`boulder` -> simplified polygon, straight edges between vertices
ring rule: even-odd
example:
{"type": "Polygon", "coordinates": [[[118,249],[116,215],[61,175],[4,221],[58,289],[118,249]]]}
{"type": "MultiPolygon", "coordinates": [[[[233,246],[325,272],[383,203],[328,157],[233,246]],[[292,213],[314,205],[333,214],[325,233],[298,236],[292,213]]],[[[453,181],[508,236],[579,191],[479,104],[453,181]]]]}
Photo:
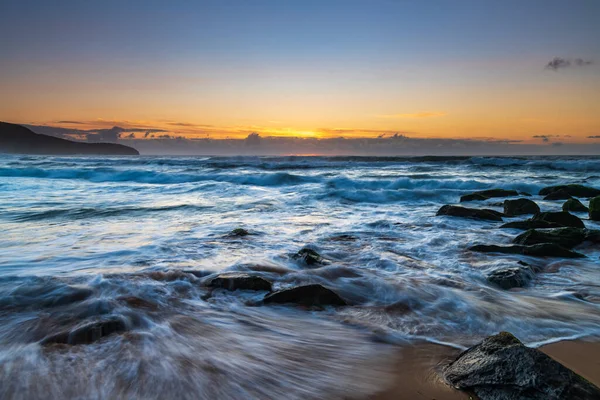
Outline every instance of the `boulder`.
{"type": "Polygon", "coordinates": [[[514,216],[526,214],[535,214],[541,212],[540,207],[533,201],[528,199],[520,198],[513,200],[505,200],[503,205],[504,207],[504,213],[508,216],[514,216]]]}
{"type": "Polygon", "coordinates": [[[446,380],[457,389],[473,392],[480,400],[555,400],[572,399],[585,400],[600,399],[600,389],[542,352],[538,350],[524,346],[518,339],[508,332],[502,332],[488,338],[460,354],[457,359],[444,368],[443,373],[446,380]]]}
{"type": "Polygon", "coordinates": [[[309,265],[320,265],[325,264],[324,258],[316,251],[309,248],[303,248],[291,257],[301,260],[306,264],[309,265]]]}
{"type": "Polygon", "coordinates": [[[530,219],[526,220],[520,221],[514,221],[506,223],[500,226],[500,228],[506,228],[526,230],[533,229],[541,229],[558,228],[562,226],[560,224],[544,221],[533,221],[530,219]]]}
{"type": "Polygon", "coordinates": [[[242,237],[250,235],[250,232],[245,229],[241,228],[235,228],[237,229],[233,229],[227,236],[232,237],[242,237]]]}
{"type": "Polygon", "coordinates": [[[468,218],[485,220],[498,221],[503,221],[502,218],[503,214],[494,210],[486,209],[477,209],[462,207],[460,206],[444,205],[438,211],[436,215],[439,216],[443,215],[450,216],[468,218]]]}
{"type": "Polygon", "coordinates": [[[214,288],[221,288],[232,291],[239,290],[272,291],[272,284],[270,281],[259,276],[245,273],[223,273],[211,279],[207,282],[207,286],[214,288]]]}
{"type": "Polygon", "coordinates": [[[535,215],[530,219],[533,221],[542,221],[559,224],[561,226],[566,227],[585,228],[585,226],[581,219],[569,213],[564,211],[558,212],[545,212],[539,213],[535,215]]]}
{"type": "Polygon", "coordinates": [[[501,197],[508,197],[517,196],[520,194],[516,190],[494,189],[490,189],[488,190],[478,191],[465,195],[461,197],[460,202],[474,201],[481,200],[486,200],[490,198],[501,197]]]}
{"type": "Polygon", "coordinates": [[[600,196],[598,196],[590,200],[589,207],[589,216],[590,220],[599,221],[600,221],[600,196]]]}
{"type": "Polygon", "coordinates": [[[581,258],[585,257],[584,255],[562,247],[558,245],[547,243],[538,244],[529,246],[517,245],[508,246],[488,245],[476,245],[469,248],[470,251],[489,253],[518,254],[528,256],[543,257],[575,258],[581,258]]]}
{"type": "Polygon", "coordinates": [[[108,336],[114,333],[118,333],[126,331],[127,327],[125,323],[121,318],[115,317],[112,318],[87,324],[73,330],[59,333],[47,337],[41,341],[42,346],[55,343],[72,345],[89,344],[97,341],[104,337],[108,336]]]}
{"type": "Polygon", "coordinates": [[[566,227],[547,230],[539,230],[531,229],[517,236],[513,241],[514,244],[527,245],[532,245],[546,243],[552,243],[568,249],[572,248],[582,243],[586,238],[586,229],[566,227]]]}
{"type": "Polygon", "coordinates": [[[550,193],[543,198],[545,200],[563,200],[572,198],[572,196],[566,190],[562,189],[561,189],[550,193]]]}
{"type": "Polygon", "coordinates": [[[521,287],[525,286],[530,282],[534,275],[533,271],[529,267],[523,266],[517,267],[507,267],[498,269],[488,274],[487,279],[490,282],[506,290],[516,287],[521,287]]]}
{"type": "Polygon", "coordinates": [[[546,196],[554,192],[563,191],[570,196],[579,197],[589,198],[593,197],[600,196],[600,189],[592,188],[577,184],[569,184],[567,185],[562,185],[546,187],[540,190],[539,195],[543,195],[546,196]]]}
{"type": "Polygon", "coordinates": [[[575,212],[587,212],[589,211],[587,207],[580,202],[579,200],[574,198],[570,198],[563,204],[562,209],[563,211],[568,212],[570,211],[575,212]]]}
{"type": "Polygon", "coordinates": [[[281,290],[272,293],[266,296],[263,301],[267,304],[272,303],[293,303],[305,306],[325,306],[329,305],[338,306],[344,306],[348,303],[337,294],[331,290],[319,284],[311,284],[309,285],[299,286],[281,290]]]}

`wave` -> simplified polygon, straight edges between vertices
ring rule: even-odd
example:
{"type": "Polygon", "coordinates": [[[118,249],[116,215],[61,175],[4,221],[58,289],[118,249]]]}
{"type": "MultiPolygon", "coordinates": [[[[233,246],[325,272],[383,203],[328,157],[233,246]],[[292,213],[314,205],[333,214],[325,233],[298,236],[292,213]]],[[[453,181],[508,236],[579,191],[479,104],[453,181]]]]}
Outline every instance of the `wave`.
{"type": "Polygon", "coordinates": [[[473,157],[468,162],[479,167],[522,167],[534,169],[544,169],[560,171],[573,171],[577,172],[600,171],[600,159],[589,157],[564,157],[556,158],[552,157],[536,158],[515,158],[493,157],[473,157]]]}

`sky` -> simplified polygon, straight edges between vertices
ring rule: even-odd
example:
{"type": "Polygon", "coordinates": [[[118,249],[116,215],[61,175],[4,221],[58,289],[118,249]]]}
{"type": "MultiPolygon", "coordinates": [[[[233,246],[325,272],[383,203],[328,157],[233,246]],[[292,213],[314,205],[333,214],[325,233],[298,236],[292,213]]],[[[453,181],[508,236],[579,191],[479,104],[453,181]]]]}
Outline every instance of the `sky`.
{"type": "Polygon", "coordinates": [[[98,131],[118,128],[117,137],[141,140],[157,137],[199,139],[245,138],[254,131],[262,137],[337,138],[366,138],[389,137],[397,133],[415,139],[487,140],[545,144],[600,143],[600,1],[594,0],[447,0],[410,1],[392,0],[368,0],[138,1],[58,1],[2,0],[0,10],[0,121],[67,128],[98,136],[98,131]]]}

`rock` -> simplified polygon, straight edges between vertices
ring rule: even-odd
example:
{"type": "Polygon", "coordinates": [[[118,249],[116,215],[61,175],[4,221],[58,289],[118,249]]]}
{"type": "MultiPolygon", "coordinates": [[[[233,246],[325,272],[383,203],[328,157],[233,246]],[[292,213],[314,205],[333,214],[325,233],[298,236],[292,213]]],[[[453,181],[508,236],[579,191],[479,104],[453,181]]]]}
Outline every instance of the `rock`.
{"type": "Polygon", "coordinates": [[[208,281],[207,286],[214,288],[223,288],[231,291],[240,290],[272,291],[272,283],[262,277],[245,273],[223,273],[208,281]]]}
{"type": "Polygon", "coordinates": [[[245,230],[247,229],[239,228],[235,228],[237,229],[233,229],[227,236],[232,237],[242,237],[250,235],[249,231],[245,230]]]}
{"type": "Polygon", "coordinates": [[[506,290],[516,287],[522,287],[526,285],[530,282],[534,275],[533,271],[529,267],[523,266],[518,267],[508,267],[499,269],[492,272],[486,277],[488,281],[506,290]]]}
{"type": "Polygon", "coordinates": [[[563,204],[562,209],[563,211],[568,212],[570,211],[575,212],[588,212],[589,210],[586,206],[582,204],[579,200],[574,198],[570,198],[563,204]]]}
{"type": "Polygon", "coordinates": [[[584,255],[570,250],[554,244],[546,243],[528,246],[518,245],[507,246],[489,245],[476,245],[469,248],[470,251],[489,253],[518,254],[529,256],[542,257],[578,258],[586,257],[584,255]]]}
{"type": "Polygon", "coordinates": [[[559,212],[545,212],[539,213],[535,215],[530,219],[533,221],[543,221],[557,224],[561,226],[566,227],[585,228],[585,226],[581,219],[565,211],[559,212]]]}
{"type": "Polygon", "coordinates": [[[590,220],[599,221],[600,221],[600,196],[598,196],[590,200],[589,207],[589,216],[590,220]]]}
{"type": "Polygon", "coordinates": [[[156,311],[158,308],[158,304],[135,296],[121,296],[116,299],[119,301],[125,302],[128,305],[133,308],[137,308],[146,309],[152,311],[156,311]]]}
{"type": "Polygon", "coordinates": [[[504,213],[508,216],[514,216],[526,214],[535,214],[541,212],[540,207],[533,201],[528,199],[520,198],[513,200],[505,200],[503,205],[504,209],[504,213]]]}
{"type": "Polygon", "coordinates": [[[337,294],[331,290],[319,284],[311,284],[309,285],[299,286],[274,292],[266,296],[263,301],[267,304],[270,303],[293,303],[306,306],[328,306],[326,305],[343,306],[348,303],[337,294]]]}
{"type": "Polygon", "coordinates": [[[310,265],[320,265],[325,263],[324,258],[316,251],[309,248],[303,248],[293,256],[294,259],[298,259],[302,260],[305,264],[310,265]]]}
{"type": "Polygon", "coordinates": [[[543,195],[546,196],[554,192],[560,191],[562,190],[570,196],[579,197],[589,198],[593,197],[600,196],[600,189],[597,189],[577,184],[571,184],[567,185],[562,185],[546,187],[540,190],[539,195],[543,195]]]}
{"type": "Polygon", "coordinates": [[[119,318],[116,317],[106,320],[89,323],[71,331],[58,333],[58,334],[47,337],[41,341],[41,345],[46,345],[56,343],[73,345],[88,344],[95,342],[109,335],[126,331],[127,329],[125,322],[119,318]]]}
{"type": "Polygon", "coordinates": [[[488,338],[460,354],[456,360],[443,369],[444,378],[457,389],[472,391],[481,400],[561,400],[572,399],[585,400],[600,399],[600,389],[540,351],[523,345],[518,339],[508,332],[502,332],[488,338]]]}
{"type": "Polygon", "coordinates": [[[547,230],[529,230],[517,236],[513,241],[513,243],[523,245],[532,245],[544,243],[552,243],[568,249],[572,248],[582,243],[586,239],[586,229],[566,227],[547,230]]]}
{"type": "Polygon", "coordinates": [[[515,221],[509,222],[500,226],[500,228],[507,228],[527,230],[530,229],[539,229],[558,228],[562,226],[560,224],[544,221],[533,221],[530,219],[522,221],[515,221]]]}
{"type": "Polygon", "coordinates": [[[474,201],[481,200],[486,200],[490,198],[501,197],[508,197],[517,196],[520,194],[516,190],[494,189],[490,189],[488,190],[478,191],[465,195],[461,197],[460,202],[474,201]]]}
{"type": "Polygon", "coordinates": [[[503,221],[502,218],[503,214],[499,212],[493,210],[487,209],[477,209],[462,207],[460,206],[444,205],[438,211],[436,215],[438,216],[442,215],[458,217],[477,219],[496,221],[503,221]]]}
{"type": "Polygon", "coordinates": [[[566,190],[562,189],[561,189],[550,193],[543,198],[545,200],[563,200],[572,198],[572,196],[566,190]]]}
{"type": "Polygon", "coordinates": [[[44,299],[40,301],[40,304],[47,307],[51,307],[64,305],[85,300],[93,294],[92,290],[86,287],[74,286],[64,286],[53,292],[50,294],[56,294],[56,296],[48,296],[44,299]]]}

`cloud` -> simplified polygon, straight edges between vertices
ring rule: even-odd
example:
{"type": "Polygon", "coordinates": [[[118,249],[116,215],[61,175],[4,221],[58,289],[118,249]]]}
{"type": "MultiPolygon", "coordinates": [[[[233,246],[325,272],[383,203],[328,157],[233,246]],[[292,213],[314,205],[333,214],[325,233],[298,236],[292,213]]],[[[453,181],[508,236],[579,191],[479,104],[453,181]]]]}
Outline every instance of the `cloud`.
{"type": "Polygon", "coordinates": [[[379,115],[376,117],[381,118],[424,118],[439,117],[447,115],[447,113],[445,112],[418,112],[416,113],[395,114],[383,115],[379,115]]]}
{"type": "Polygon", "coordinates": [[[600,139],[600,135],[595,135],[591,136],[586,137],[589,139],[600,139]]]}
{"type": "Polygon", "coordinates": [[[573,59],[560,57],[555,57],[545,65],[545,69],[556,71],[560,69],[571,67],[581,67],[591,65],[594,63],[588,60],[585,60],[581,58],[577,58],[573,59]]]}
{"type": "Polygon", "coordinates": [[[56,123],[67,124],[85,124],[85,122],[76,121],[65,120],[61,120],[56,122],[56,123]]]}
{"type": "MultiPolygon", "coordinates": [[[[559,138],[562,136],[558,135],[534,135],[533,138],[542,139],[543,142],[548,142],[553,138],[559,138]]],[[[565,135],[562,137],[570,137],[570,135],[565,135]]]]}

